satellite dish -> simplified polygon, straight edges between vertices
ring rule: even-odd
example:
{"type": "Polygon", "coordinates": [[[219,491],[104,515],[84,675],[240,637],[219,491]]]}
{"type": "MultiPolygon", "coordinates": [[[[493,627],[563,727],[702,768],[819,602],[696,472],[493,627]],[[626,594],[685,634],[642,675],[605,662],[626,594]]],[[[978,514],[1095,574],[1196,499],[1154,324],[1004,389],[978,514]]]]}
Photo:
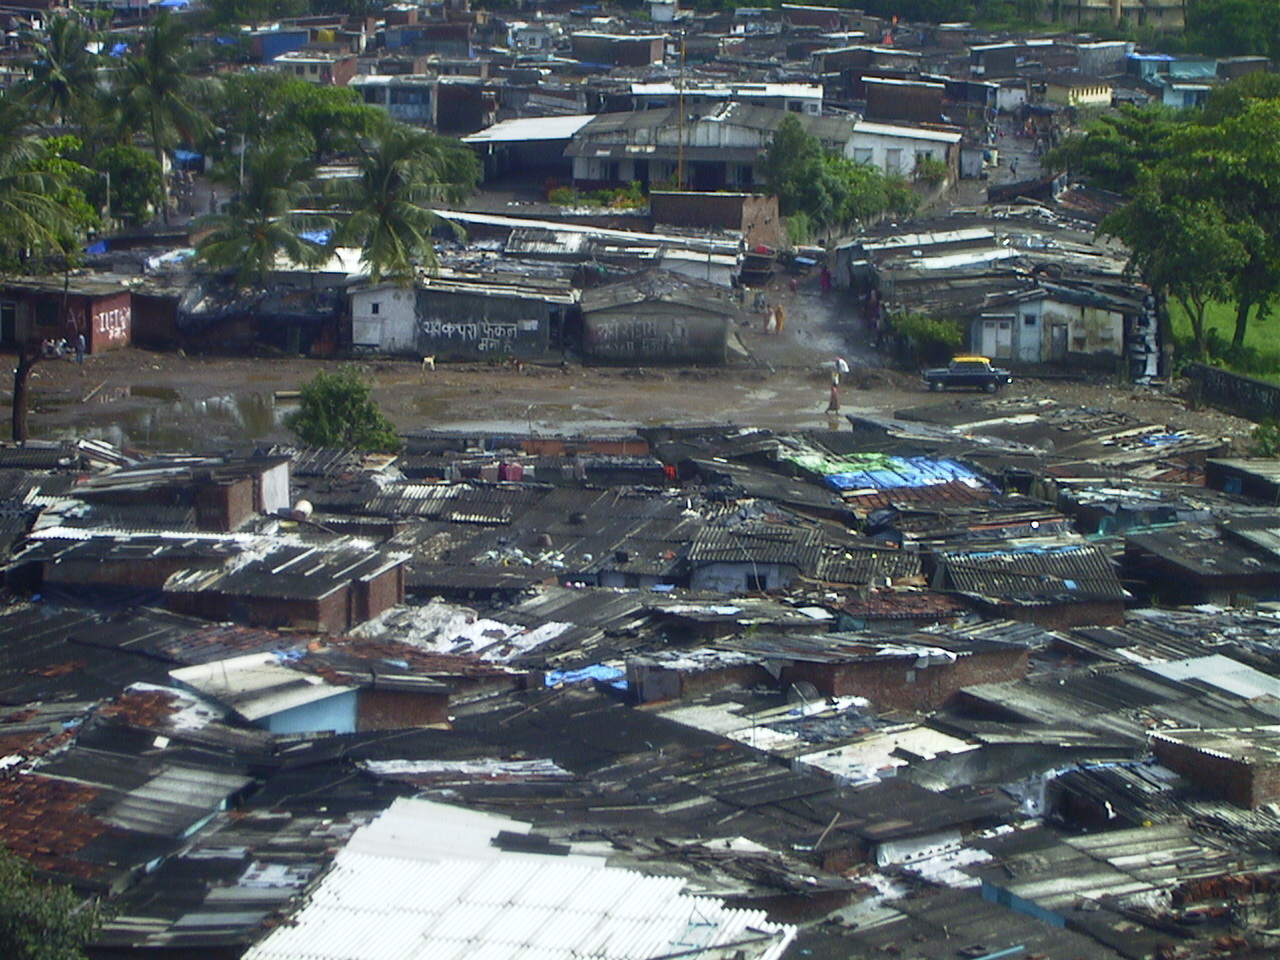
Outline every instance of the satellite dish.
{"type": "Polygon", "coordinates": [[[791,683],[786,692],[786,702],[791,705],[808,705],[823,702],[825,698],[811,683],[802,680],[791,683]]]}

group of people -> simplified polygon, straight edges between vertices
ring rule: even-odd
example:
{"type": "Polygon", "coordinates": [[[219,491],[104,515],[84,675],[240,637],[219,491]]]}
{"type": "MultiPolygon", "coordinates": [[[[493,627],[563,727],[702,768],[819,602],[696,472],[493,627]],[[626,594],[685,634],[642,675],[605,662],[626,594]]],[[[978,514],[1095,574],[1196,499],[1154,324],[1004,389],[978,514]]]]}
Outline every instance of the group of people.
{"type": "Polygon", "coordinates": [[[69,345],[66,337],[55,340],[48,338],[42,341],[42,355],[46,358],[53,358],[60,359],[67,358],[73,349],[77,364],[83,364],[86,347],[86,341],[83,332],[77,332],[74,343],[69,345]]]}

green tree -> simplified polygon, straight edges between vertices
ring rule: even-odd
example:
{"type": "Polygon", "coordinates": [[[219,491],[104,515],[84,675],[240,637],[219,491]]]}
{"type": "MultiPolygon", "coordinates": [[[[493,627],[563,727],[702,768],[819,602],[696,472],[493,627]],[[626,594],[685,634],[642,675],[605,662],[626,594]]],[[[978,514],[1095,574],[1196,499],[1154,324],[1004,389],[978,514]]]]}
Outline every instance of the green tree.
{"type": "Polygon", "coordinates": [[[1186,33],[1190,49],[1216,56],[1257,55],[1275,58],[1280,55],[1280,23],[1273,4],[1256,0],[1196,0],[1188,5],[1186,33]]]}
{"type": "Polygon", "coordinates": [[[242,184],[238,167],[229,165],[220,169],[214,180],[238,188],[225,212],[200,219],[201,225],[212,229],[197,247],[198,257],[216,269],[232,272],[241,285],[263,284],[281,259],[294,264],[316,264],[327,254],[323,243],[305,238],[303,233],[330,225],[317,214],[299,209],[314,192],[313,167],[290,142],[279,142],[248,151],[244,159],[242,184]]]}
{"type": "Polygon", "coordinates": [[[97,73],[99,57],[89,49],[99,38],[92,26],[77,14],[51,16],[48,22],[44,36],[34,41],[28,79],[18,85],[18,92],[35,108],[48,111],[57,122],[76,122],[82,126],[98,85],[97,73]]]}
{"type": "MultiPolygon", "coordinates": [[[[189,35],[180,21],[166,12],[161,12],[145,32],[136,47],[127,54],[119,72],[119,105],[121,127],[126,131],[141,133],[149,139],[157,161],[164,170],[168,151],[182,142],[193,142],[211,128],[205,104],[213,99],[216,83],[197,74],[202,65],[191,47],[189,35]]],[[[168,212],[168,188],[165,180],[165,216],[168,212]]]]}
{"type": "Polygon", "coordinates": [[[318,164],[339,155],[355,152],[362,138],[374,136],[391,122],[385,110],[362,103],[356,91],[345,87],[321,87],[296,78],[273,72],[233,74],[224,80],[212,117],[220,136],[206,144],[208,151],[222,159],[237,154],[242,142],[250,146],[283,139],[300,144],[318,164]]]}
{"type": "Polygon", "coordinates": [[[94,172],[85,188],[86,197],[111,220],[135,226],[148,222],[160,208],[164,200],[163,179],[159,165],[154,157],[132,144],[111,144],[86,159],[86,164],[94,172]]]}
{"type": "Polygon", "coordinates": [[[304,16],[310,12],[308,0],[204,0],[202,11],[205,15],[207,25],[214,28],[236,27],[246,25],[256,28],[264,22],[286,18],[304,16]]]}
{"type": "Polygon", "coordinates": [[[1224,85],[1211,90],[1202,114],[1202,123],[1216,124],[1229,117],[1241,114],[1248,103],[1255,100],[1280,99],[1280,74],[1261,71],[1255,71],[1224,85]]]}
{"type": "Polygon", "coordinates": [[[96,928],[101,916],[96,906],[83,901],[67,886],[40,882],[33,878],[29,866],[17,856],[0,849],[0,955],[9,960],[84,960],[83,948],[96,928]]]}
{"type": "Polygon", "coordinates": [[[1185,126],[1185,121],[1172,111],[1162,107],[1135,108],[1125,106],[1118,113],[1098,118],[1085,133],[1068,137],[1060,146],[1045,153],[1040,162],[1042,169],[1068,172],[1086,178],[1097,187],[1128,195],[1136,189],[1141,171],[1152,167],[1170,154],[1172,137],[1185,126]]]}
{"type": "Polygon", "coordinates": [[[914,209],[917,199],[903,178],[886,176],[876,168],[824,151],[819,140],[807,133],[798,117],[789,113],[780,123],[761,156],[760,169],[769,191],[777,196],[782,214],[788,217],[803,217],[802,222],[824,231],[842,228],[860,220],[867,220],[889,210],[904,214],[914,209]]]}
{"type": "Polygon", "coordinates": [[[1191,321],[1197,351],[1204,352],[1206,344],[1205,313],[1210,303],[1229,296],[1231,277],[1247,263],[1248,252],[1238,233],[1220,206],[1210,201],[1194,200],[1178,193],[1166,194],[1167,185],[1154,172],[1144,176],[1136,197],[1122,209],[1104,219],[1099,232],[1120,239],[1130,250],[1130,266],[1156,294],[1168,294],[1181,303],[1191,321]]]}
{"type": "Polygon", "coordinates": [[[1273,197],[1280,182],[1280,99],[1246,99],[1236,113],[1215,124],[1189,124],[1171,138],[1172,152],[1161,168],[1166,192],[1217,206],[1248,256],[1230,275],[1231,296],[1237,307],[1233,344],[1242,347],[1251,315],[1265,317],[1280,287],[1280,212],[1273,197]]]}
{"type": "Polygon", "coordinates": [[[442,221],[434,211],[435,205],[460,202],[474,188],[479,176],[479,165],[474,153],[456,141],[395,124],[387,127],[376,137],[361,144],[355,159],[356,176],[333,181],[331,192],[343,214],[334,239],[335,244],[361,247],[373,283],[387,277],[402,283],[411,283],[418,263],[432,269],[436,264],[432,233],[442,221]]]}
{"type": "Polygon", "coordinates": [[[336,373],[321,372],[301,389],[300,408],[287,419],[286,424],[305,443],[316,446],[350,448],[370,452],[396,452],[402,444],[392,425],[381,412],[372,398],[370,387],[352,367],[344,367],[336,373]]]}

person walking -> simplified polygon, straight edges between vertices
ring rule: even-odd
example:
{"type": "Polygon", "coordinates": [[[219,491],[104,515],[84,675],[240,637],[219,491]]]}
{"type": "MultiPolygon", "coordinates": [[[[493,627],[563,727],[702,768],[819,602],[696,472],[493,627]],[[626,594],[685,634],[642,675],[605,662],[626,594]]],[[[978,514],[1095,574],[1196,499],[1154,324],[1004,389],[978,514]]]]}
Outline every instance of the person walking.
{"type": "Polygon", "coordinates": [[[86,346],[86,340],[83,331],[78,331],[75,343],[76,361],[78,365],[83,365],[86,346]]]}

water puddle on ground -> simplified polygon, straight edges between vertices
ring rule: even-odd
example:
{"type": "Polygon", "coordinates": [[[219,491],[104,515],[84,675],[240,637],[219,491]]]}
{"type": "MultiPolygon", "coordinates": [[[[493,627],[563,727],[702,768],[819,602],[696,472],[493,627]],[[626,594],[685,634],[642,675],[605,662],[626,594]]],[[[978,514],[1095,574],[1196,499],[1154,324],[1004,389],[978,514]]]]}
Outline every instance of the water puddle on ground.
{"type": "MultiPolygon", "coordinates": [[[[179,391],[165,386],[104,387],[78,402],[44,402],[38,396],[32,397],[30,426],[33,439],[54,440],[84,438],[167,451],[191,450],[267,439],[282,440],[289,438],[283,419],[297,408],[296,400],[279,401],[270,393],[228,394],[199,399],[183,398],[179,391]],[[42,423],[42,416],[57,415],[61,421],[69,413],[81,422],[75,425],[42,423]],[[111,410],[111,404],[129,400],[142,401],[111,410]]],[[[10,417],[5,415],[3,434],[8,434],[10,417]]],[[[11,401],[5,400],[2,407],[11,408],[11,401]]]]}

